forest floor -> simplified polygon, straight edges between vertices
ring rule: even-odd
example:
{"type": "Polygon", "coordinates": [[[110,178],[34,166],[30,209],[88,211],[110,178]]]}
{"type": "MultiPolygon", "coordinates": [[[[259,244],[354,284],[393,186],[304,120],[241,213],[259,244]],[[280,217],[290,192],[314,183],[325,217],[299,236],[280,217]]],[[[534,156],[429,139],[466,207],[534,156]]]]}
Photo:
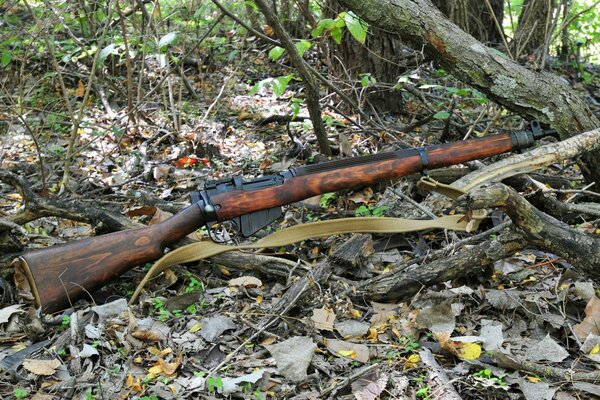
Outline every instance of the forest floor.
{"type": "MultiPolygon", "coordinates": [[[[473,264],[471,274],[427,288],[414,281],[414,296],[402,302],[374,301],[363,294],[361,286],[377,277],[447,259],[482,242],[493,240],[506,217],[497,211],[476,233],[429,231],[398,235],[343,235],[309,240],[282,248],[243,255],[226,255],[207,261],[172,268],[151,281],[132,305],[127,303],[149,266],[141,266],[64,312],[43,316],[12,290],[10,261],[22,251],[50,246],[106,232],[110,228],[53,216],[36,219],[16,227],[3,224],[3,306],[0,310],[0,399],[169,399],[174,398],[331,399],[435,399],[450,381],[463,399],[588,399],[600,394],[600,337],[592,334],[582,344],[576,333],[579,325],[599,323],[600,311],[599,288],[555,255],[529,248],[484,268],[473,264]]],[[[49,113],[48,99],[59,96],[41,85],[29,94],[39,97],[39,109],[26,115],[28,125],[40,127],[36,145],[27,126],[8,113],[0,118],[0,168],[23,179],[17,185],[5,177],[0,184],[0,217],[6,220],[23,213],[27,203],[19,184],[26,186],[42,199],[58,199],[66,208],[75,203],[96,210],[108,209],[137,222],[154,225],[189,204],[189,192],[201,189],[206,181],[242,174],[250,178],[321,160],[303,108],[297,120],[288,123],[291,97],[302,98],[301,86],[293,80],[284,95],[276,98],[268,87],[251,96],[251,87],[263,78],[280,75],[287,68],[268,61],[262,52],[250,51],[240,64],[187,73],[198,98],[193,100],[175,76],[171,94],[165,89],[143,103],[135,119],[127,117],[127,106],[113,96],[104,106],[95,93],[80,126],[68,185],[59,197],[69,127],[49,113]],[[175,118],[169,107],[169,93],[180,107],[175,118]],[[45,177],[40,176],[39,153],[43,154],[45,177]]],[[[440,72],[421,66],[405,76],[405,89],[399,89],[409,112],[416,115],[429,102],[440,110],[452,110],[409,132],[401,130],[413,121],[408,116],[372,115],[386,130],[379,129],[349,112],[349,117],[327,109],[324,116],[336,158],[370,154],[397,149],[399,143],[414,145],[437,143],[443,134],[450,140],[524,127],[522,122],[440,72]]],[[[428,218],[416,205],[425,197],[415,189],[416,176],[394,182],[320,197],[286,207],[283,218],[268,226],[267,233],[300,223],[354,215],[428,218]]],[[[575,164],[565,163],[540,172],[560,178],[565,185],[551,189],[580,189],[584,182],[575,164]]],[[[598,236],[599,220],[580,220],[576,228],[598,236]]],[[[83,95],[77,77],[69,83],[78,107],[83,95]]],[[[598,100],[600,77],[586,84],[598,100]]],[[[479,164],[456,167],[457,177],[479,164]]],[[[199,230],[192,239],[207,240],[206,230],[199,230]]],[[[215,232],[229,239],[228,226],[215,232]]],[[[557,195],[563,200],[573,195],[566,191],[557,195]]],[[[31,81],[44,74],[31,71],[31,81]]],[[[148,76],[159,72],[148,65],[148,76]]]]}

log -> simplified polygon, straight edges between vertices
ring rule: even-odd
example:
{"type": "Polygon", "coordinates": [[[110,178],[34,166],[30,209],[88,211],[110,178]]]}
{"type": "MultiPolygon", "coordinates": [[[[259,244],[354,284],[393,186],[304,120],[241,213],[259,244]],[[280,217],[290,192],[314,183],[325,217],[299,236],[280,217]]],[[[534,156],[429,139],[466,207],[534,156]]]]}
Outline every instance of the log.
{"type": "Polygon", "coordinates": [[[469,210],[499,207],[510,217],[514,225],[520,229],[529,244],[562,257],[577,268],[579,272],[593,279],[600,280],[600,240],[572,228],[568,225],[542,212],[536,208],[511,188],[503,184],[496,183],[489,185],[484,185],[460,197],[457,202],[457,207],[462,210],[469,209],[469,210]]]}

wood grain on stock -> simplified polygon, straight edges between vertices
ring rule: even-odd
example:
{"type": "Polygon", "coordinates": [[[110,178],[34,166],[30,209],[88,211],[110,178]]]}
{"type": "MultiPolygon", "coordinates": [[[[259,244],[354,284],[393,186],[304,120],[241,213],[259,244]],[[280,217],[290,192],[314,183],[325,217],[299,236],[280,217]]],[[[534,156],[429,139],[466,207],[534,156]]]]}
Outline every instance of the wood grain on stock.
{"type": "MultiPolygon", "coordinates": [[[[200,207],[194,204],[171,218],[156,225],[104,235],[44,249],[28,252],[21,257],[20,269],[27,277],[37,303],[44,312],[54,312],[67,307],[76,300],[93,292],[135,266],[154,261],[162,256],[165,246],[178,240],[205,224],[200,207]]],[[[320,194],[359,187],[416,173],[423,169],[421,157],[415,149],[404,149],[396,152],[336,161],[296,168],[297,176],[288,179],[282,185],[247,191],[235,190],[211,195],[211,201],[218,208],[217,215],[221,222],[252,212],[289,204],[320,194]]],[[[428,168],[435,169],[503,153],[512,150],[513,146],[510,134],[506,133],[483,138],[426,147],[429,163],[428,168]]]]}
{"type": "Polygon", "coordinates": [[[28,252],[21,257],[20,269],[27,276],[37,304],[45,312],[54,312],[65,308],[78,299],[95,291],[134,267],[161,258],[165,246],[178,240],[202,226],[204,222],[198,206],[192,205],[168,220],[158,224],[137,229],[122,231],[28,252]]]}

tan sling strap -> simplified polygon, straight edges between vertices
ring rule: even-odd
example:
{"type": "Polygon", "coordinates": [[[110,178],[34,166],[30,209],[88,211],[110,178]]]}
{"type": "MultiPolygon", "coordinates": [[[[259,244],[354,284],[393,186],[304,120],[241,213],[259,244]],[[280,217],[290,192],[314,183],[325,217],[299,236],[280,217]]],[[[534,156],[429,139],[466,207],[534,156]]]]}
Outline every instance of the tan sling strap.
{"type": "MultiPolygon", "coordinates": [[[[176,249],[168,253],[157,261],[147,273],[136,289],[129,303],[135,302],[148,281],[161,272],[173,265],[196,261],[228,251],[279,247],[313,238],[348,233],[401,233],[432,229],[447,229],[470,232],[476,229],[480,221],[486,216],[485,212],[475,212],[468,217],[464,215],[450,215],[428,220],[418,220],[398,218],[362,217],[337,219],[307,223],[286,228],[269,235],[253,243],[242,245],[226,245],[208,241],[193,243],[176,249]]],[[[454,199],[465,193],[449,185],[442,184],[429,178],[422,178],[417,187],[425,190],[436,191],[454,199]]]]}

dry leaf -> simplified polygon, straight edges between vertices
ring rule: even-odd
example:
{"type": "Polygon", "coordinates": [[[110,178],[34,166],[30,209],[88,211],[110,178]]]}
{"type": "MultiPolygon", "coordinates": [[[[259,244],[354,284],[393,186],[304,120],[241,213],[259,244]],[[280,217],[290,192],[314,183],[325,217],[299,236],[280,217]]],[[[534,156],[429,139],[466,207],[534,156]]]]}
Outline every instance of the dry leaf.
{"type": "Polygon", "coordinates": [[[262,286],[262,282],[260,279],[250,276],[243,276],[236,278],[232,279],[228,281],[229,286],[239,287],[242,286],[246,288],[257,288],[262,286]]]}
{"type": "Polygon", "coordinates": [[[0,310],[0,324],[2,324],[8,322],[13,314],[23,312],[23,310],[21,310],[21,305],[17,304],[15,305],[7,306],[1,309],[0,310]]]}
{"type": "Polygon", "coordinates": [[[37,375],[42,375],[46,376],[53,375],[61,364],[61,362],[57,359],[44,360],[30,359],[25,359],[23,362],[23,367],[28,371],[33,373],[37,375]]]}
{"type": "Polygon", "coordinates": [[[77,89],[75,89],[74,94],[75,96],[80,97],[84,97],[85,91],[85,86],[82,80],[79,80],[77,89]]]}
{"type": "Polygon", "coordinates": [[[170,218],[173,214],[170,213],[162,210],[156,206],[156,210],[154,214],[149,222],[149,225],[154,225],[164,221],[170,218]]]}
{"type": "Polygon", "coordinates": [[[352,391],[357,400],[373,400],[378,399],[380,394],[382,393],[386,386],[388,381],[388,377],[377,369],[373,373],[359,378],[351,384],[352,391]]]}
{"type": "Polygon", "coordinates": [[[163,336],[159,333],[147,330],[138,330],[131,333],[131,335],[135,338],[139,340],[146,341],[153,341],[157,342],[163,340],[163,336]]]}
{"type": "Polygon", "coordinates": [[[439,343],[442,348],[452,354],[463,359],[470,360],[478,359],[481,355],[482,350],[479,344],[471,342],[471,341],[481,340],[477,337],[450,338],[450,332],[433,332],[433,336],[439,343]]]}
{"type": "Polygon", "coordinates": [[[399,305],[395,304],[387,304],[372,302],[372,305],[374,310],[374,314],[370,320],[372,327],[377,327],[386,324],[390,318],[395,315],[395,311],[399,305]]]}
{"type": "Polygon", "coordinates": [[[340,356],[365,363],[369,362],[369,351],[367,346],[363,344],[355,343],[334,339],[324,339],[324,342],[327,348],[331,353],[335,355],[340,356]]]}
{"type": "Polygon", "coordinates": [[[593,296],[586,305],[585,312],[586,317],[584,319],[581,323],[574,326],[573,329],[574,332],[581,341],[585,341],[585,340],[589,334],[600,335],[600,300],[597,296],[593,296]]]}
{"type": "Polygon", "coordinates": [[[313,310],[313,314],[311,319],[315,324],[315,328],[321,330],[333,331],[333,324],[335,320],[335,314],[331,308],[327,306],[322,307],[324,308],[313,310]]]}
{"type": "Polygon", "coordinates": [[[159,358],[156,364],[147,371],[153,375],[157,375],[161,374],[169,376],[173,375],[179,367],[181,363],[181,356],[178,356],[173,363],[169,363],[164,360],[159,358]]]}

